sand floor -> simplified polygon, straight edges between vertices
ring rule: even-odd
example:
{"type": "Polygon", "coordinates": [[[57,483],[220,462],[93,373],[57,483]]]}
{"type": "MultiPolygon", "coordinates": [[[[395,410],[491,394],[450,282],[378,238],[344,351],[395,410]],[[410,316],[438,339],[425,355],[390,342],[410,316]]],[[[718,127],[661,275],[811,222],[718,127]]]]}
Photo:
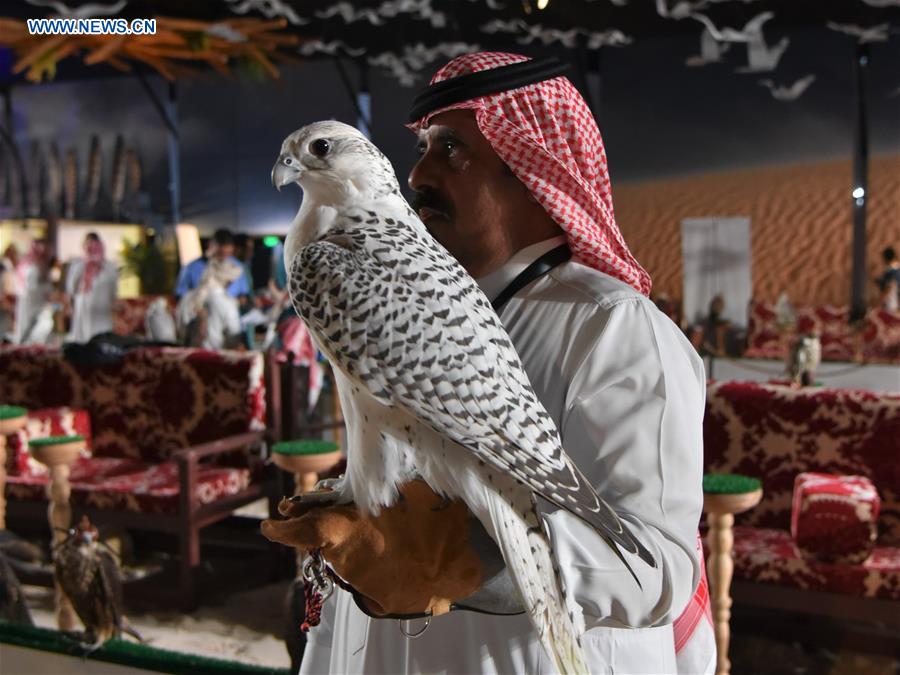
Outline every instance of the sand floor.
{"type": "MultiPolygon", "coordinates": [[[[251,590],[224,596],[220,603],[206,605],[189,615],[170,610],[127,615],[149,645],[170,650],[247,663],[287,669],[290,663],[281,635],[282,621],[280,611],[288,582],[284,581],[251,590]]],[[[39,627],[56,628],[52,590],[39,587],[27,587],[26,591],[34,620],[39,627]]]]}

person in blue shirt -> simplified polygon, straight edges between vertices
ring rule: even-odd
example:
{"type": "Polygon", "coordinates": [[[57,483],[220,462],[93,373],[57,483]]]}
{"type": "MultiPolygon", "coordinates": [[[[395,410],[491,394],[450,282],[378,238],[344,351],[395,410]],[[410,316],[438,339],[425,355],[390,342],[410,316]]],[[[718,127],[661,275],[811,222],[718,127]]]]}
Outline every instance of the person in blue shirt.
{"type": "MultiPolygon", "coordinates": [[[[218,229],[214,234],[205,256],[194,260],[181,269],[175,291],[176,298],[180,298],[199,285],[204,272],[210,258],[221,260],[227,259],[241,267],[241,262],[234,257],[235,246],[234,237],[228,229],[218,229]]],[[[229,284],[227,291],[228,295],[237,298],[250,295],[250,289],[245,275],[241,275],[229,284]]]]}

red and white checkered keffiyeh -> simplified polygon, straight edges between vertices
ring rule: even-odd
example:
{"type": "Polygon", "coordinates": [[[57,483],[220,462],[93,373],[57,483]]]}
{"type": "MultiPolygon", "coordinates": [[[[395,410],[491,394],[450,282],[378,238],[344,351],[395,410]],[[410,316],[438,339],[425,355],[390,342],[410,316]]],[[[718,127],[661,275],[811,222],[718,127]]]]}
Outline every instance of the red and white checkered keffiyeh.
{"type": "MultiPolygon", "coordinates": [[[[473,109],[480,130],[496,152],[565,233],[575,260],[624,281],[645,295],[650,293],[651,279],[630,252],[615,222],[606,155],[600,133],[589,107],[571,82],[566,77],[557,77],[520,88],[479,97],[432,111],[411,126],[414,130],[423,129],[434,115],[454,109],[473,109]]],[[[452,78],[525,61],[526,57],[509,53],[483,52],[456,57],[437,72],[431,80],[433,84],[452,78]]]]}

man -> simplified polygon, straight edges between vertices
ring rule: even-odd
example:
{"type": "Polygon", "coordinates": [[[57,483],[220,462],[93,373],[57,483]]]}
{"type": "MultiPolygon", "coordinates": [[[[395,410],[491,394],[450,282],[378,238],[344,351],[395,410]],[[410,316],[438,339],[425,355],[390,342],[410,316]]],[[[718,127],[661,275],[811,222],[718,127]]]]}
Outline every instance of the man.
{"type": "Polygon", "coordinates": [[[118,270],[115,263],[106,259],[104,245],[97,232],[89,232],[85,237],[83,244],[83,257],[73,261],[69,267],[65,286],[65,290],[72,308],[72,322],[67,340],[75,342],[88,342],[94,335],[113,331],[113,307],[117,296],[118,286],[118,270]]]}
{"type": "MultiPolygon", "coordinates": [[[[543,514],[567,594],[581,606],[588,630],[581,638],[591,672],[659,673],[713,671],[715,663],[710,626],[703,617],[702,570],[696,536],[702,501],[702,426],[705,380],[701,362],[680,332],[647,298],[651,281],[629,252],[615,224],[602,140],[585,103],[557,65],[508,54],[484,53],[459,57],[440,70],[414,106],[412,127],[419,134],[419,159],[409,178],[417,211],[429,229],[478,282],[501,316],[538,396],[558,426],[565,450],[656,559],[655,569],[626,554],[640,581],[640,587],[595,531],[564,510],[543,514]],[[692,635],[704,639],[688,664],[675,651],[692,635]],[[687,628],[675,635],[671,624],[690,605],[687,628]]],[[[515,599],[500,597],[485,585],[456,601],[481,611],[454,611],[439,617],[414,641],[403,636],[422,628],[370,616],[392,614],[391,605],[356,596],[370,617],[344,591],[325,605],[322,625],[311,630],[301,673],[352,672],[543,673],[553,669],[525,614],[494,616],[515,611],[515,599]]],[[[447,550],[453,510],[426,509],[426,518],[418,518],[419,500],[408,497],[375,519],[338,514],[357,565],[343,579],[359,589],[379,574],[388,588],[383,597],[398,597],[428,581],[419,570],[436,567],[428,551],[447,550]],[[373,521],[381,545],[366,544],[373,521]]],[[[328,509],[314,509],[303,516],[315,523],[336,559],[341,552],[328,509]]],[[[481,559],[482,581],[498,555],[478,542],[474,526],[468,544],[481,559]]],[[[439,565],[437,578],[462,576],[439,565]]],[[[402,596],[395,606],[409,606],[402,596]]]]}
{"type": "Polygon", "coordinates": [[[53,312],[54,286],[52,276],[54,257],[52,247],[46,238],[40,238],[32,241],[29,252],[19,263],[17,270],[18,284],[17,301],[15,311],[15,327],[13,344],[45,344],[53,331],[53,312]]]}
{"type": "MultiPolygon", "coordinates": [[[[228,229],[220,229],[215,231],[206,255],[191,262],[181,270],[175,290],[176,297],[180,298],[199,286],[207,266],[209,258],[222,261],[227,260],[240,267],[242,263],[234,257],[235,247],[234,237],[228,229]]],[[[250,295],[250,290],[246,278],[243,274],[232,281],[227,288],[228,295],[235,298],[250,295]]]]}
{"type": "Polygon", "coordinates": [[[894,312],[900,311],[900,261],[893,247],[886,247],[882,252],[882,257],[885,267],[884,273],[876,280],[881,293],[880,302],[882,308],[894,312]]]}

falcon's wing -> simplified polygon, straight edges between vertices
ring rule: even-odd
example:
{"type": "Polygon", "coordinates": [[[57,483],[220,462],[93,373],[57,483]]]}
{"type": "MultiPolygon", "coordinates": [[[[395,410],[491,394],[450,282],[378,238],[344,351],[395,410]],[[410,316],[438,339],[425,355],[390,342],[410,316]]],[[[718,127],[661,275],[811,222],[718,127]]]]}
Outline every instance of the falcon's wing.
{"type": "Polygon", "coordinates": [[[97,552],[98,570],[94,582],[97,586],[94,597],[106,599],[105,611],[110,613],[116,636],[122,630],[123,610],[122,581],[118,563],[113,554],[100,547],[97,552]]]}
{"type": "Polygon", "coordinates": [[[371,211],[339,213],[327,237],[302,248],[291,263],[290,291],[296,312],[307,322],[332,362],[386,405],[401,407],[438,432],[469,449],[483,462],[507,474],[547,500],[585,520],[606,537],[654,566],[653,557],[635,538],[564,453],[554,423],[535,396],[517,354],[497,316],[473,280],[451,256],[426,235],[419,236],[409,227],[371,211]]]}

